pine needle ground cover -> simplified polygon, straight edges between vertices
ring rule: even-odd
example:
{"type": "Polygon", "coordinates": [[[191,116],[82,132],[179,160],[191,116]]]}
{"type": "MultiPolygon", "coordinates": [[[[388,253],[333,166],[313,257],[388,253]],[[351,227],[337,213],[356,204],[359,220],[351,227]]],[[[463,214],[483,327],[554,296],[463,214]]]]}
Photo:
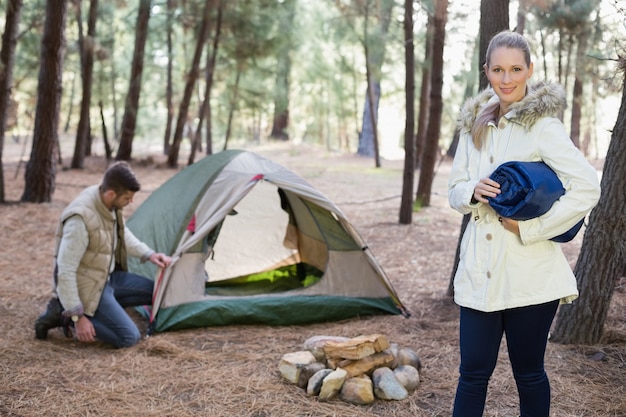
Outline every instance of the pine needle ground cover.
{"type": "MultiPolygon", "coordinates": [[[[44,204],[8,204],[0,207],[1,235],[0,280],[0,416],[233,416],[244,417],[323,416],[450,416],[458,372],[458,309],[446,294],[462,217],[447,207],[446,186],[450,161],[444,161],[437,172],[430,206],[415,214],[410,226],[398,225],[402,172],[402,161],[383,161],[381,169],[375,169],[373,160],[342,154],[331,154],[323,150],[269,146],[253,150],[294,170],[335,202],[355,225],[390,278],[412,316],[378,316],[302,326],[228,326],[159,333],[129,349],[115,350],[99,345],[85,345],[66,338],[58,331],[51,331],[46,342],[34,339],[33,322],[43,310],[49,297],[54,231],[60,211],[87,185],[99,182],[106,162],[98,156],[88,158],[85,171],[58,170],[53,202],[44,204]],[[358,406],[339,401],[322,402],[282,379],[277,366],[283,354],[300,349],[307,338],[318,334],[349,337],[382,332],[395,342],[416,349],[423,364],[420,387],[404,401],[377,401],[368,406],[358,406]]],[[[548,344],[546,364],[552,387],[552,415],[556,417],[614,417],[626,415],[626,278],[621,278],[616,287],[601,343],[589,346],[548,344]]],[[[503,340],[497,368],[490,385],[485,416],[517,416],[517,394],[503,340]]],[[[149,158],[137,157],[132,164],[143,186],[128,214],[175,171],[164,168],[160,155],[149,158]]],[[[18,163],[5,148],[4,171],[7,201],[18,201],[23,190],[23,163],[16,176],[18,163]]],[[[563,246],[573,267],[581,242],[582,234],[563,246]]],[[[130,310],[142,329],[147,323],[130,310]]]]}

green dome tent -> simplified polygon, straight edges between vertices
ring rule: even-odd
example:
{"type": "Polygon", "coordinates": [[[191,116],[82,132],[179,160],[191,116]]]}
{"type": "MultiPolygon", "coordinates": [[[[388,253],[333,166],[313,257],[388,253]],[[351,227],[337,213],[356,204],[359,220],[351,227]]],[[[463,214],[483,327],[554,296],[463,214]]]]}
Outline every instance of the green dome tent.
{"type": "Polygon", "coordinates": [[[156,250],[172,256],[172,264],[162,272],[150,263],[141,264],[137,259],[129,259],[129,270],[145,276],[156,277],[152,307],[139,309],[149,318],[154,331],[233,324],[258,324],[285,325],[339,320],[362,315],[383,314],[408,314],[384,272],[364,242],[339,208],[299,176],[279,164],[248,151],[228,150],[204,158],[180,171],[151,194],[129,218],[127,225],[137,237],[156,250]]]}

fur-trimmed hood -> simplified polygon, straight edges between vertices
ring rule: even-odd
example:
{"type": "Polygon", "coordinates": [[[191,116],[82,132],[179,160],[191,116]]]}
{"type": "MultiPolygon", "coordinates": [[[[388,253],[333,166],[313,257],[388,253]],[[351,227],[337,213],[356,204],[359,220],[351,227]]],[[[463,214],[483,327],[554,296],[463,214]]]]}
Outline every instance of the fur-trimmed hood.
{"type": "MultiPolygon", "coordinates": [[[[560,84],[545,81],[541,81],[534,84],[528,84],[528,90],[526,95],[521,101],[511,104],[508,111],[515,111],[511,119],[529,129],[542,117],[556,117],[561,111],[565,109],[567,104],[565,91],[560,84]]],[[[490,87],[480,92],[476,97],[467,100],[460,110],[458,125],[461,131],[469,132],[478,115],[486,106],[490,101],[498,99],[493,89],[490,87]]]]}

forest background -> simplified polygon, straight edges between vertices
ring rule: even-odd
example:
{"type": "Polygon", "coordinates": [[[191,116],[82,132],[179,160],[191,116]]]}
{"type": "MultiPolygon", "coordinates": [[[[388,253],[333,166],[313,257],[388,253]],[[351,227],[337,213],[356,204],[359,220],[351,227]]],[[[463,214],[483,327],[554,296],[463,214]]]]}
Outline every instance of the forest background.
{"type": "MultiPolygon", "coordinates": [[[[327,149],[373,156],[372,145],[360,143],[367,132],[367,67],[372,71],[380,140],[379,154],[388,159],[404,157],[405,66],[402,6],[395,1],[325,1],[315,2],[262,0],[221,2],[187,1],[91,1],[70,2],[67,10],[59,126],[59,131],[72,141],[66,146],[72,146],[81,115],[81,102],[86,81],[90,82],[89,132],[94,141],[87,150],[104,154],[103,136],[107,136],[115,152],[123,132],[122,122],[136,49],[135,40],[145,36],[138,99],[132,140],[143,150],[158,152],[172,140],[173,130],[179,128],[192,140],[202,116],[206,131],[200,145],[212,138],[208,152],[243,143],[260,143],[271,138],[322,145],[327,149]],[[210,120],[199,111],[210,87],[210,120]],[[138,6],[148,10],[147,23],[139,26],[138,6]],[[198,42],[202,23],[207,24],[204,42],[198,42]],[[191,97],[184,97],[190,80],[194,80],[191,97]],[[90,80],[83,79],[86,64],[90,64],[90,80]],[[210,5],[207,22],[202,21],[205,5],[210,5]],[[183,99],[189,100],[185,108],[179,107],[183,99]],[[366,66],[365,46],[370,60],[366,66]]],[[[573,82],[583,72],[584,94],[580,133],[585,152],[595,159],[604,156],[617,114],[621,85],[614,63],[626,35],[623,0],[583,1],[498,1],[490,3],[508,6],[512,29],[520,25],[514,17],[523,15],[525,34],[530,40],[538,71],[534,77],[563,83],[573,103],[573,82]],[[582,32],[587,33],[586,44],[579,46],[582,32]]],[[[439,146],[446,150],[453,141],[456,117],[461,103],[479,90],[478,44],[480,9],[474,0],[457,0],[449,3],[443,55],[443,108],[439,146]]],[[[28,139],[33,130],[37,95],[41,40],[45,19],[45,0],[30,1],[22,8],[17,41],[7,135],[28,139]]],[[[429,65],[426,48],[427,25],[434,12],[433,1],[416,2],[414,17],[416,74],[429,65]]],[[[5,13],[8,2],[0,3],[0,13],[5,13]]],[[[571,105],[565,120],[571,119],[571,105]]]]}
{"type": "MultiPolygon", "coordinates": [[[[463,101],[485,86],[479,59],[490,30],[515,29],[527,35],[535,52],[536,79],[544,78],[564,84],[570,106],[562,116],[575,144],[593,161],[603,178],[603,198],[589,218],[580,250],[572,260],[581,291],[580,307],[559,315],[554,340],[582,345],[608,341],[603,327],[608,316],[612,320],[609,343],[617,342],[623,358],[623,336],[615,336],[613,293],[623,287],[625,242],[624,207],[626,109],[623,78],[626,5],[622,0],[583,1],[569,0],[485,0],[477,2],[367,0],[306,2],[294,0],[206,1],[31,1],[11,0],[0,3],[0,19],[4,20],[0,93],[0,161],[3,165],[0,198],[9,214],[13,204],[48,203],[67,196],[55,195],[57,178],[66,178],[64,169],[92,179],[94,160],[124,159],[154,168],[178,169],[207,154],[234,147],[262,147],[270,143],[288,143],[294,155],[316,147],[331,155],[358,155],[378,170],[404,160],[399,224],[409,224],[432,204],[434,173],[454,154],[456,112],[463,101]],[[421,176],[416,193],[412,175],[421,176]]],[[[617,307],[618,324],[624,321],[623,308],[617,307]]]]}

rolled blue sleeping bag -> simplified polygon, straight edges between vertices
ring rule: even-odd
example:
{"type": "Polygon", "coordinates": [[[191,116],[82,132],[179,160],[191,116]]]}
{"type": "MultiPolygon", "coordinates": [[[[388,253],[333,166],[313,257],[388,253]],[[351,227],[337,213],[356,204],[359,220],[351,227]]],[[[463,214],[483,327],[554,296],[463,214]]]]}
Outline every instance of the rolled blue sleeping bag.
{"type": "MultiPolygon", "coordinates": [[[[512,161],[501,164],[489,177],[500,184],[501,193],[493,198],[489,198],[489,203],[499,216],[520,220],[526,220],[540,216],[546,213],[551,207],[565,192],[561,182],[554,171],[542,161],[531,162],[512,161]]],[[[550,239],[557,242],[566,242],[574,238],[582,226],[584,218],[582,219],[566,233],[550,239]]]]}

